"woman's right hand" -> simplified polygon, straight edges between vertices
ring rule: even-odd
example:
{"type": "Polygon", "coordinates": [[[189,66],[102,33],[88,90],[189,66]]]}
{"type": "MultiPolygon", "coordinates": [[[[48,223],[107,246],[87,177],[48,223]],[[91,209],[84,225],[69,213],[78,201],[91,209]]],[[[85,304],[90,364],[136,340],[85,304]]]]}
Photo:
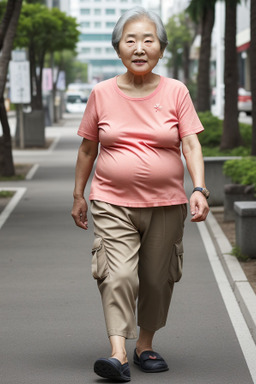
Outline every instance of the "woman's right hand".
{"type": "Polygon", "coordinates": [[[85,230],[89,229],[88,228],[88,223],[87,214],[88,206],[86,200],[82,197],[76,198],[78,197],[74,198],[73,208],[72,209],[71,214],[74,220],[76,225],[81,228],[85,230]]]}

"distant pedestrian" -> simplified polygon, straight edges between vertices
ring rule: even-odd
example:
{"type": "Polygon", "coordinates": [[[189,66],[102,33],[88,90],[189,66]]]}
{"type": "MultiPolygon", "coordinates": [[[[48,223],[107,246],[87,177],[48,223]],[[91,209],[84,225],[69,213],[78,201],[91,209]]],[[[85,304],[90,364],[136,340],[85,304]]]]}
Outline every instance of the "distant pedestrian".
{"type": "Polygon", "coordinates": [[[83,139],[78,153],[72,214],[76,225],[86,230],[88,226],[87,215],[87,203],[84,198],[84,190],[97,157],[97,163],[90,190],[91,211],[93,216],[95,236],[93,248],[92,270],[101,294],[108,335],[112,349],[111,358],[99,358],[94,365],[94,370],[99,376],[113,380],[130,381],[130,373],[124,340],[137,337],[135,313],[137,299],[139,335],[134,353],[134,363],[145,372],[159,372],[169,370],[166,361],[151,348],[155,332],[165,325],[174,285],[181,277],[182,269],[183,247],[182,243],[184,223],[187,213],[187,198],[183,187],[184,171],[180,150],[180,143],[194,187],[190,199],[190,210],[193,223],[205,220],[209,210],[206,198],[210,195],[205,186],[203,157],[197,135],[203,128],[193,106],[188,90],[181,82],[160,76],[152,72],[168,44],[166,33],[161,20],[157,15],[140,7],[135,7],[122,15],[112,33],[112,44],[126,68],[125,73],[97,84],[91,94],[78,133],[83,139]],[[98,158],[98,146],[100,142],[100,149],[98,158]]]}

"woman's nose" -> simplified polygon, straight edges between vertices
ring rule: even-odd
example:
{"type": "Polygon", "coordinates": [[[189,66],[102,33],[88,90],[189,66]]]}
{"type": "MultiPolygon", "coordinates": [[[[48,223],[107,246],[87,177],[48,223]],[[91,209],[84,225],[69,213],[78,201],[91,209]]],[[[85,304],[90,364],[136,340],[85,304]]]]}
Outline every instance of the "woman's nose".
{"type": "Polygon", "coordinates": [[[143,48],[143,46],[141,42],[138,42],[136,48],[135,52],[138,54],[144,54],[145,52],[143,48]]]}

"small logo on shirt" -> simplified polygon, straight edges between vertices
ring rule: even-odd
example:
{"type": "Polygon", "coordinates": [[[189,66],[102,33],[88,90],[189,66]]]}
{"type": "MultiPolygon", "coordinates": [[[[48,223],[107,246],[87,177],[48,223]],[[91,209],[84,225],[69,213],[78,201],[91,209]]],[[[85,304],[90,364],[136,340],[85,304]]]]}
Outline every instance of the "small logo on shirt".
{"type": "Polygon", "coordinates": [[[156,112],[160,111],[162,108],[163,107],[159,104],[157,104],[154,106],[155,112],[156,112]]]}

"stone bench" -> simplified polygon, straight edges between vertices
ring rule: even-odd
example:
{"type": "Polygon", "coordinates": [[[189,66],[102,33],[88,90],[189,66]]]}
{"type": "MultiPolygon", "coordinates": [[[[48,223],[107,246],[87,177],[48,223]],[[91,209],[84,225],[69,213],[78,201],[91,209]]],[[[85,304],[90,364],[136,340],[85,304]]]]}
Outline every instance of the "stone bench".
{"type": "Polygon", "coordinates": [[[256,201],[247,201],[243,202],[235,202],[234,204],[236,227],[236,244],[240,249],[242,253],[252,258],[256,258],[256,201]]]}
{"type": "Polygon", "coordinates": [[[205,178],[206,186],[210,191],[209,206],[223,206],[224,202],[224,185],[230,183],[231,183],[231,179],[223,174],[223,164],[228,160],[239,159],[242,157],[225,157],[204,157],[205,174],[205,178]]]}
{"type": "Polygon", "coordinates": [[[234,204],[235,202],[244,201],[256,201],[255,193],[253,185],[228,184],[227,183],[224,187],[224,221],[235,221],[235,217],[234,204]]]}

